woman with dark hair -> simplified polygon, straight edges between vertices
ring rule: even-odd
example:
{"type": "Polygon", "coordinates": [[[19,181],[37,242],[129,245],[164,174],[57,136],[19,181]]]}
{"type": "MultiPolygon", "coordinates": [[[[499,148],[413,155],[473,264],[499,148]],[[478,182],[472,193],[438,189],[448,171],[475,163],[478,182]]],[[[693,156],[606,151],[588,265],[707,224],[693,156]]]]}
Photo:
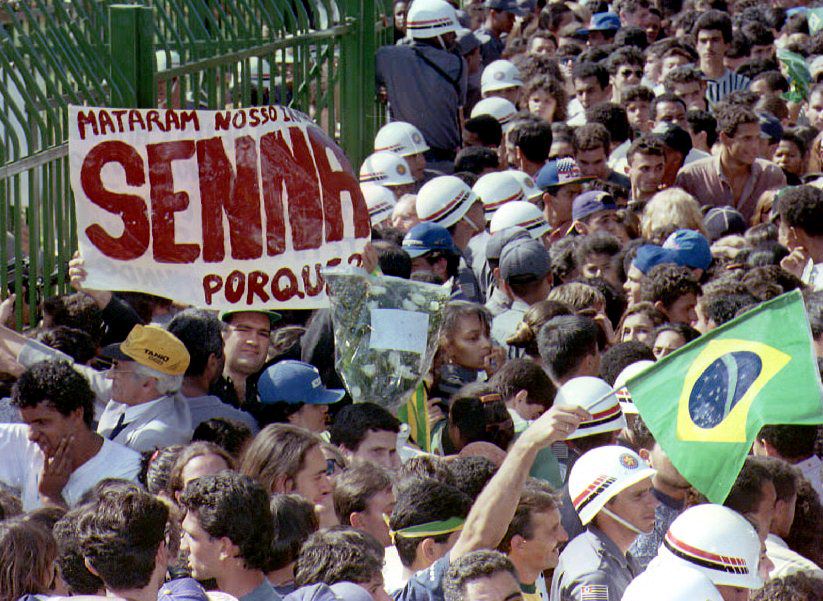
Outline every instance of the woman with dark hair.
{"type": "Polygon", "coordinates": [[[491,335],[492,314],[481,305],[464,301],[453,301],[446,306],[437,349],[430,374],[432,383],[430,397],[448,398],[461,387],[466,384],[489,378],[502,366],[506,358],[505,352],[502,348],[493,346],[491,335]]]}

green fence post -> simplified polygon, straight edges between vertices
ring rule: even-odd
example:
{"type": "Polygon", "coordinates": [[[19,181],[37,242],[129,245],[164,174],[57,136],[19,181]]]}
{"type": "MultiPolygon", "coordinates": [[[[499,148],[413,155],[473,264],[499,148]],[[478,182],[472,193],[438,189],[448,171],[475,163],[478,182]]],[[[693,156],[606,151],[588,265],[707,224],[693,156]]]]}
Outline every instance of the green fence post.
{"type": "MultiPolygon", "coordinates": [[[[352,27],[341,40],[340,65],[341,69],[340,86],[340,100],[341,108],[339,116],[341,127],[340,143],[344,151],[353,165],[357,167],[364,157],[362,152],[363,92],[362,74],[360,70],[361,56],[361,47],[360,43],[364,19],[362,7],[362,0],[345,0],[346,17],[352,27]]],[[[372,89],[375,84],[371,81],[372,89]]]]}
{"type": "Polygon", "coordinates": [[[109,11],[109,25],[111,45],[111,66],[110,75],[112,84],[111,97],[111,106],[118,107],[150,108],[156,105],[156,89],[154,81],[153,16],[151,7],[131,5],[111,5],[109,11]]]}

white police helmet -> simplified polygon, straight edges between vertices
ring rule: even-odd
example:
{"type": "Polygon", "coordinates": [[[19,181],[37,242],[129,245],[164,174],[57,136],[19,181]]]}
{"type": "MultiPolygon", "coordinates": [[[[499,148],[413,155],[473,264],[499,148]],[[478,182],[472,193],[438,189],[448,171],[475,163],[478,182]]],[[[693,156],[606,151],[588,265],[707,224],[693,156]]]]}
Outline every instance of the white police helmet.
{"type": "Polygon", "coordinates": [[[710,579],[698,570],[682,565],[672,563],[664,566],[656,566],[648,569],[631,581],[624,593],[621,601],[659,601],[663,599],[667,601],[723,601],[722,596],[710,579]]]}
{"type": "Polygon", "coordinates": [[[407,32],[414,39],[425,39],[437,37],[450,32],[455,32],[461,27],[458,20],[456,11],[449,3],[442,0],[415,0],[409,8],[406,21],[407,32]]]}
{"type": "Polygon", "coordinates": [[[717,585],[756,589],[762,587],[763,581],[758,572],[761,548],[760,539],[754,527],[742,516],[730,508],[713,504],[702,504],[687,509],[671,523],[653,564],[662,566],[672,562],[684,564],[700,571],[717,585]]]}
{"type": "Polygon", "coordinates": [[[522,86],[523,82],[519,71],[515,64],[508,60],[502,59],[492,62],[484,68],[481,77],[481,93],[485,95],[490,92],[509,88],[522,86]]]}
{"type": "Polygon", "coordinates": [[[580,438],[594,434],[617,431],[626,427],[627,423],[616,394],[611,386],[605,381],[599,378],[588,376],[581,376],[569,380],[559,388],[554,402],[566,405],[576,405],[588,411],[592,416],[591,420],[581,422],[575,432],[570,435],[568,439],[580,438]]]}
{"type": "Polygon", "coordinates": [[[569,493],[574,507],[584,525],[588,524],[604,507],[608,501],[627,488],[654,475],[656,471],[648,466],[635,452],[625,447],[614,445],[608,445],[592,449],[581,456],[573,465],[568,480],[569,493]]]}
{"type": "Polygon", "coordinates": [[[516,226],[526,228],[533,239],[538,239],[551,229],[542,212],[533,204],[524,200],[508,202],[496,210],[490,221],[489,230],[491,234],[509,227],[516,226]]]}
{"type": "Polygon", "coordinates": [[[360,187],[368,208],[371,225],[375,227],[381,224],[390,218],[396,203],[396,199],[395,195],[390,189],[380,185],[372,183],[361,183],[360,187]]]}
{"type": "Polygon", "coordinates": [[[399,155],[389,152],[376,152],[366,158],[360,168],[359,179],[361,183],[375,183],[384,186],[396,186],[415,183],[410,168],[406,160],[399,155]]]}
{"type": "Polygon", "coordinates": [[[483,203],[486,220],[490,220],[497,209],[512,201],[523,201],[525,197],[523,190],[518,180],[508,170],[488,173],[480,177],[472,188],[483,203]]]}
{"type": "Polygon", "coordinates": [[[517,114],[517,109],[515,105],[508,100],[504,98],[493,96],[479,101],[473,108],[471,114],[472,118],[488,114],[495,118],[501,125],[504,132],[508,132],[513,125],[513,122],[517,114]]]}
{"type": "Polygon", "coordinates": [[[526,200],[531,201],[535,201],[542,198],[543,192],[536,184],[534,179],[526,173],[522,171],[512,169],[507,172],[511,174],[518,179],[523,189],[526,200]]]}
{"type": "Polygon", "coordinates": [[[385,151],[392,152],[401,156],[410,156],[428,151],[429,147],[418,128],[409,123],[403,122],[390,122],[382,127],[378,132],[375,138],[374,145],[375,152],[385,151]]]}
{"type": "Polygon", "coordinates": [[[418,193],[416,200],[416,210],[419,218],[423,221],[433,222],[447,228],[460,221],[472,205],[479,200],[477,196],[467,184],[455,176],[441,176],[432,179],[423,186],[418,193]]]}

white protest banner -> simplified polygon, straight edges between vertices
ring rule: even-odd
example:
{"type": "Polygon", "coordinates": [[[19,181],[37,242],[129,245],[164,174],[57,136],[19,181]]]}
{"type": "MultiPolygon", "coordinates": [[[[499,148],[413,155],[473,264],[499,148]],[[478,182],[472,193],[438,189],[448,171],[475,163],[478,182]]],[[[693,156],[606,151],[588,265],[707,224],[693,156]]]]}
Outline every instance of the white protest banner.
{"type": "Polygon", "coordinates": [[[71,184],[74,191],[79,245],[88,273],[86,288],[146,292],[193,305],[217,309],[261,308],[315,308],[328,305],[320,269],[341,264],[358,264],[371,231],[368,211],[348,160],[328,135],[304,114],[278,106],[218,111],[120,109],[69,107],[71,184]]]}

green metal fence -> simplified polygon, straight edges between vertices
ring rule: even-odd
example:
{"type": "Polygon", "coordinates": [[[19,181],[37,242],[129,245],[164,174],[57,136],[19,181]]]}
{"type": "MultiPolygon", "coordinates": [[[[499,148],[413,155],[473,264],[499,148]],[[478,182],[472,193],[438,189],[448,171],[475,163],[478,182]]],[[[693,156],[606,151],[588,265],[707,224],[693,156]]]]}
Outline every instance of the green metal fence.
{"type": "Polygon", "coordinates": [[[111,0],[23,0],[0,4],[0,229],[7,241],[0,241],[0,288],[17,292],[17,317],[20,324],[43,296],[67,291],[66,265],[77,245],[67,158],[67,108],[69,104],[217,109],[267,104],[286,104],[309,114],[339,142],[355,166],[371,151],[372,140],[385,115],[374,97],[374,54],[391,36],[391,0],[150,0],[115,3],[111,0]]]}

